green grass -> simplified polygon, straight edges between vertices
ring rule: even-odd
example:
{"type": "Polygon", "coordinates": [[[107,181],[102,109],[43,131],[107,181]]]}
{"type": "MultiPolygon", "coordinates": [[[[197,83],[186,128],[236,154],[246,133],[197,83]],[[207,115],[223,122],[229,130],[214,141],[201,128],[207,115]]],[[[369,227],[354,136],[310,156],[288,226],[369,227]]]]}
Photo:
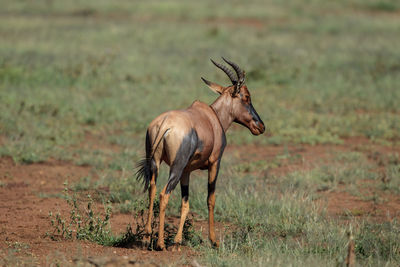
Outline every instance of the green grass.
{"type": "MultiPolygon", "coordinates": [[[[219,250],[212,249],[195,231],[187,229],[185,243],[201,252],[198,260],[206,265],[231,266],[240,266],[250,263],[262,266],[270,264],[277,266],[286,266],[292,264],[303,266],[318,266],[322,264],[330,266],[343,265],[347,254],[347,238],[346,233],[351,225],[355,239],[355,250],[358,263],[364,266],[374,266],[383,264],[394,266],[400,261],[398,232],[400,226],[396,220],[380,223],[368,220],[357,220],[352,216],[360,216],[355,209],[345,217],[336,219],[328,216],[323,206],[314,201],[325,191],[347,191],[351,193],[358,188],[360,183],[370,180],[381,186],[378,175],[373,171],[378,165],[370,164],[365,155],[358,152],[343,153],[335,153],[330,165],[320,164],[310,171],[296,171],[278,175],[272,175],[267,172],[255,172],[261,163],[234,166],[241,160],[238,155],[227,155],[223,162],[217,187],[216,220],[222,222],[225,228],[220,231],[221,246],[219,250]]],[[[86,177],[71,187],[76,191],[93,192],[94,198],[103,201],[107,199],[114,203],[114,211],[128,213],[134,216],[143,213],[147,200],[147,194],[141,193],[141,185],[122,176],[115,176],[115,170],[100,175],[96,181],[86,177]]],[[[207,190],[203,175],[194,173],[191,180],[190,193],[190,208],[196,214],[194,224],[199,220],[205,220],[208,216],[206,202],[207,190]]],[[[140,224],[136,231],[128,230],[123,236],[117,236],[110,232],[108,236],[111,241],[105,245],[127,246],[138,243],[142,239],[140,224]]],[[[178,215],[180,203],[179,190],[175,190],[171,196],[166,216],[178,215]]],[[[167,169],[163,167],[158,180],[158,192],[167,181],[167,169]]],[[[171,241],[176,231],[176,227],[170,225],[166,228],[171,241]]],[[[397,157],[389,155],[387,163],[389,169],[397,157]]]]}
{"type": "MultiPolygon", "coordinates": [[[[316,144],[321,143],[340,143],[342,138],[353,136],[364,136],[374,141],[398,143],[399,137],[399,57],[398,21],[390,16],[380,15],[372,16],[366,11],[372,6],[387,3],[397,8],[394,1],[357,1],[328,3],[316,1],[307,4],[254,1],[223,8],[210,1],[202,3],[178,1],[144,3],[93,1],[78,2],[52,1],[3,1],[0,17],[0,34],[4,37],[0,49],[0,133],[5,141],[0,151],[0,155],[11,155],[16,161],[29,163],[45,160],[50,157],[66,159],[76,158],[73,147],[85,141],[85,132],[107,134],[110,142],[126,136],[141,143],[146,126],[153,117],[166,110],[188,107],[195,98],[210,103],[216,96],[201,83],[200,75],[224,84],[227,80],[207,59],[224,55],[239,63],[248,72],[248,84],[253,94],[254,105],[266,123],[270,134],[256,138],[249,135],[246,129],[237,128],[229,134],[229,142],[240,143],[280,144],[287,142],[316,144]],[[264,26],[253,26],[253,20],[264,26]]],[[[83,163],[87,161],[78,150],[83,163]]]]}
{"type": "Polygon", "coordinates": [[[391,164],[386,167],[385,173],[383,175],[382,180],[381,189],[390,191],[395,193],[398,194],[400,193],[400,164],[391,164]]]}
{"type": "MultiPolygon", "coordinates": [[[[276,177],[275,183],[246,175],[237,179],[233,178],[229,179],[226,173],[222,173],[218,188],[216,213],[218,219],[224,222],[229,222],[229,227],[227,231],[223,231],[221,237],[223,241],[220,250],[216,251],[207,247],[203,247],[203,262],[208,265],[241,266],[249,263],[264,266],[270,264],[277,266],[286,266],[292,264],[308,266],[319,266],[323,264],[330,266],[343,265],[347,252],[347,235],[348,225],[326,215],[324,210],[313,201],[318,195],[320,184],[327,182],[322,177],[330,177],[331,172],[321,169],[302,176],[298,173],[276,177]]],[[[395,265],[400,259],[398,234],[399,224],[395,220],[384,224],[350,219],[348,223],[352,224],[355,232],[356,254],[358,263],[364,266],[373,266],[386,263],[390,266],[395,265]]],[[[339,171],[338,176],[347,178],[348,174],[339,171]]],[[[191,206],[196,205],[191,198],[191,206]]],[[[353,178],[360,176],[354,174],[353,178]]]]}
{"type": "MultiPolygon", "coordinates": [[[[357,152],[338,153],[329,165],[319,165],[310,171],[296,171],[283,175],[260,174],[247,168],[226,166],[227,161],[234,166],[241,158],[226,158],[222,168],[217,188],[216,218],[227,226],[221,233],[222,242],[220,250],[215,250],[206,245],[201,247],[202,254],[201,261],[207,265],[230,266],[242,266],[246,264],[284,266],[294,264],[302,266],[318,266],[322,264],[330,266],[343,265],[347,254],[347,238],[348,224],[352,225],[355,237],[357,262],[364,266],[373,266],[383,264],[394,267],[400,259],[398,234],[399,223],[395,220],[381,224],[373,221],[354,220],[352,214],[348,214],[346,222],[328,216],[324,208],[315,202],[324,191],[348,191],[353,194],[358,193],[361,184],[368,180],[375,181],[379,187],[378,175],[373,171],[376,165],[369,163],[363,154],[357,152]]],[[[202,179],[195,174],[191,182],[190,206],[198,219],[207,219],[206,196],[206,187],[202,179]]],[[[178,214],[179,198],[175,197],[180,193],[172,193],[169,214],[178,214]]],[[[162,178],[159,183],[165,182],[162,178]]]]}
{"type": "MultiPolygon", "coordinates": [[[[237,126],[228,131],[228,142],[236,144],[341,144],[347,137],[365,137],[373,142],[396,146],[400,140],[400,65],[398,3],[392,0],[310,1],[182,1],[107,1],[103,0],[71,1],[52,0],[26,1],[0,0],[0,135],[1,139],[0,156],[11,156],[15,162],[26,164],[54,159],[66,160],[78,165],[92,165],[98,178],[86,177],[71,187],[76,193],[92,193],[94,200],[110,199],[115,211],[134,214],[145,206],[143,189],[133,178],[133,164],[143,157],[145,129],[154,117],[167,110],[186,108],[197,98],[209,104],[217,97],[200,80],[201,76],[223,84],[227,83],[226,77],[207,60],[227,56],[245,69],[255,108],[266,124],[269,133],[255,138],[247,129],[237,126]]],[[[361,153],[337,154],[331,164],[320,164],[310,171],[299,171],[281,175],[266,175],[270,169],[303,159],[285,153],[270,161],[261,159],[257,162],[243,163],[233,156],[224,158],[217,189],[216,218],[231,227],[223,237],[221,250],[211,250],[205,243],[199,246],[202,252],[199,261],[209,265],[247,265],[300,266],[343,265],[346,243],[346,226],[327,217],[314,203],[320,191],[345,189],[358,194],[358,182],[372,180],[382,189],[398,194],[399,163],[397,155],[387,156],[372,154],[384,168],[385,179],[379,182],[380,177],[361,153]]],[[[386,224],[354,222],[357,258],[363,265],[395,265],[399,262],[398,246],[398,223],[394,221],[386,224]]],[[[206,189],[204,175],[192,174],[190,204],[198,219],[207,218],[206,189]]],[[[179,214],[180,197],[177,189],[171,198],[168,214],[179,214]]],[[[165,184],[168,171],[164,168],[161,172],[158,189],[165,184]]]]}
{"type": "MultiPolygon", "coordinates": [[[[224,161],[232,163],[233,167],[224,162],[218,183],[217,192],[216,218],[225,224],[226,228],[220,236],[222,241],[220,250],[211,249],[207,242],[202,242],[196,232],[187,231],[185,245],[193,247],[202,253],[198,260],[207,265],[229,265],[240,266],[250,263],[262,266],[270,263],[277,266],[284,266],[292,264],[308,266],[317,266],[324,264],[331,266],[342,265],[345,259],[347,242],[346,232],[348,228],[347,224],[328,217],[323,209],[314,202],[321,190],[340,190],[339,185],[350,186],[367,179],[376,180],[376,174],[370,170],[377,166],[369,164],[365,156],[358,152],[337,153],[330,166],[321,165],[310,171],[294,172],[283,175],[253,174],[261,162],[234,167],[241,158],[230,155],[224,161]]],[[[352,220],[352,215],[348,214],[349,221],[353,226],[355,237],[357,261],[364,266],[374,266],[383,264],[394,266],[400,261],[398,250],[398,236],[399,226],[396,220],[382,224],[373,222],[352,220]]],[[[114,202],[114,211],[131,213],[133,217],[143,210],[146,194],[141,193],[141,185],[125,177],[119,172],[101,170],[98,179],[83,177],[81,181],[72,185],[75,192],[88,191],[93,193],[95,198],[102,201],[106,198],[114,202]]],[[[196,214],[196,220],[205,219],[207,215],[206,200],[206,186],[203,178],[194,173],[191,181],[190,206],[196,214]]],[[[141,241],[141,227],[134,231],[130,230],[120,237],[110,232],[98,242],[103,245],[130,246],[141,241]]],[[[171,197],[167,216],[179,214],[179,190],[175,190],[171,197]]],[[[158,185],[159,190],[166,183],[167,171],[164,167],[160,174],[158,185]]],[[[396,160],[395,155],[390,155],[386,163],[390,167],[396,160]]],[[[168,226],[167,231],[172,239],[177,228],[168,226]]],[[[276,156],[279,160],[284,154],[276,156]]]]}

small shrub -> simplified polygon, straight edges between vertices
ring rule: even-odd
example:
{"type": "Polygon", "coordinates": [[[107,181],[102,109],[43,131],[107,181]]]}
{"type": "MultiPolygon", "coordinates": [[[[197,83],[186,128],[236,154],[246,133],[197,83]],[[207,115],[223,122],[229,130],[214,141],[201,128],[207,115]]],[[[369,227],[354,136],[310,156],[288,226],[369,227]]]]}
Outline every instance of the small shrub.
{"type": "Polygon", "coordinates": [[[128,225],[126,231],[123,235],[116,239],[112,246],[117,247],[122,247],[126,248],[134,246],[141,246],[141,242],[143,238],[144,234],[144,230],[143,225],[137,224],[136,232],[134,233],[132,229],[131,225],[128,225]]]}
{"type": "Polygon", "coordinates": [[[199,245],[203,244],[203,240],[201,234],[194,229],[193,224],[193,219],[186,219],[183,229],[183,244],[188,246],[195,247],[199,246],[199,245]]]}
{"type": "Polygon", "coordinates": [[[52,233],[46,233],[52,240],[65,239],[71,239],[86,240],[105,245],[111,244],[114,238],[111,233],[109,222],[112,208],[108,202],[105,206],[105,214],[103,218],[93,210],[93,200],[90,195],[87,196],[88,202],[86,208],[81,208],[76,197],[76,194],[70,196],[67,186],[64,190],[64,195],[67,202],[71,209],[70,211],[69,218],[64,218],[59,212],[54,215],[50,212],[49,216],[51,220],[51,224],[54,229],[52,233]]]}

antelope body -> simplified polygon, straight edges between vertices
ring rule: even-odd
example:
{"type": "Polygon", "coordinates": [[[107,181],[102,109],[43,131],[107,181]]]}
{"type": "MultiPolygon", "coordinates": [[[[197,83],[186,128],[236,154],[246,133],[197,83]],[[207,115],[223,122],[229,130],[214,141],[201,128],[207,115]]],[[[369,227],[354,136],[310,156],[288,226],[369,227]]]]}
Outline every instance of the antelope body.
{"type": "Polygon", "coordinates": [[[189,181],[190,173],[197,169],[208,170],[208,194],[207,201],[209,213],[209,238],[214,247],[218,247],[219,243],[215,238],[214,221],[215,189],[221,159],[226,143],[225,133],[233,121],[245,126],[255,135],[262,134],[266,128],[251,103],[250,94],[244,82],[245,74],[236,64],[223,58],[236,72],[238,78],[225,66],[212,61],[215,65],[226,73],[233,84],[227,87],[202,79],[208,87],[221,95],[210,106],[199,101],[195,101],[191,106],[186,109],[166,112],[160,115],[151,122],[146,132],[146,158],[140,162],[137,174],[138,179],[143,178],[145,185],[145,190],[149,188],[149,211],[145,229],[145,236],[142,242],[146,245],[150,242],[151,226],[154,200],[156,192],[156,184],[159,167],[162,161],[166,162],[170,167],[170,172],[168,181],[160,194],[159,232],[158,234],[157,249],[165,250],[164,237],[164,229],[165,211],[171,191],[172,191],[180,181],[182,201],[181,216],[177,234],[174,241],[179,250],[179,245],[182,241],[183,226],[189,210],[189,181]]]}

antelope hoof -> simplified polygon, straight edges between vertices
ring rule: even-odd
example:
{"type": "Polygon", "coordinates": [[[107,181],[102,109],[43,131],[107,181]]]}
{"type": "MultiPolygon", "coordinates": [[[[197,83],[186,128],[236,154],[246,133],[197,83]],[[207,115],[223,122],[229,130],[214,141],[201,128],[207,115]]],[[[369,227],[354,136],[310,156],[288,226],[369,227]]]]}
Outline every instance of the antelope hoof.
{"type": "Polygon", "coordinates": [[[212,247],[216,249],[219,248],[219,241],[211,241],[212,247]]]}
{"type": "Polygon", "coordinates": [[[181,251],[181,246],[180,248],[181,244],[180,243],[176,243],[174,244],[169,247],[168,246],[168,251],[176,252],[177,251],[181,251]]]}
{"type": "Polygon", "coordinates": [[[145,235],[142,240],[142,248],[148,248],[150,245],[150,240],[151,242],[150,237],[150,235],[145,235]]]}
{"type": "Polygon", "coordinates": [[[166,251],[165,244],[164,243],[160,244],[162,243],[157,243],[156,248],[157,251],[166,251]]]}

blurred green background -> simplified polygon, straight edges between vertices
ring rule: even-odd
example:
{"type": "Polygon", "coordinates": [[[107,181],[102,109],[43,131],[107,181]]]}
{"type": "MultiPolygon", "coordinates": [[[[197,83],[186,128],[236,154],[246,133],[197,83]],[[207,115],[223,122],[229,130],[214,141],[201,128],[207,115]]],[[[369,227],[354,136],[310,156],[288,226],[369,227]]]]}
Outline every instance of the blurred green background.
{"type": "MultiPolygon", "coordinates": [[[[157,115],[167,110],[187,108],[195,99],[211,104],[217,96],[204,85],[200,76],[227,86],[229,79],[208,60],[223,56],[239,64],[246,72],[253,103],[267,127],[267,134],[255,137],[245,128],[235,125],[227,133],[229,144],[281,145],[283,153],[271,158],[243,161],[240,153],[225,152],[219,180],[216,218],[229,228],[222,237],[220,251],[202,245],[195,247],[205,264],[226,266],[255,264],[261,266],[342,266],[346,252],[348,222],[354,223],[357,260],[364,266],[399,265],[400,226],[395,219],[384,223],[372,223],[367,220],[355,221],[351,214],[341,221],[326,215],[316,203],[322,192],[346,192],[366,201],[383,202],[381,195],[399,194],[400,167],[398,154],[381,154],[361,145],[360,152],[349,151],[335,152],[329,162],[316,162],[313,170],[286,169],[288,173],[269,174],[287,161],[289,167],[304,164],[302,156],[288,152],[288,144],[341,144],[348,138],[367,140],[366,144],[400,145],[400,0],[315,0],[187,1],[25,0],[0,0],[0,156],[11,156],[16,163],[30,163],[56,159],[93,167],[93,174],[72,185],[74,192],[93,192],[111,201],[115,212],[134,214],[145,206],[141,185],[133,180],[133,166],[144,154],[144,138],[147,125],[157,115]]],[[[207,217],[205,179],[194,179],[191,188],[191,207],[200,221],[207,217]]],[[[178,215],[180,200],[171,198],[169,214],[178,215]]],[[[165,184],[168,172],[162,169],[159,188],[165,184]]]]}
{"type": "Polygon", "coordinates": [[[228,85],[227,77],[210,63],[209,58],[220,60],[221,55],[238,63],[247,73],[247,83],[251,91],[254,105],[267,126],[267,134],[254,138],[243,127],[236,127],[228,133],[230,143],[284,144],[289,143],[341,143],[343,138],[356,136],[387,144],[399,143],[400,131],[400,35],[400,2],[391,0],[287,1],[113,1],[95,0],[89,1],[27,0],[9,1],[1,0],[0,16],[0,115],[1,155],[10,155],[17,161],[39,161],[49,157],[62,158],[72,157],[66,149],[82,143],[88,133],[105,137],[101,141],[112,143],[142,142],[146,126],[155,116],[167,110],[185,108],[196,99],[210,103],[217,97],[200,81],[200,76],[228,85]]]}

